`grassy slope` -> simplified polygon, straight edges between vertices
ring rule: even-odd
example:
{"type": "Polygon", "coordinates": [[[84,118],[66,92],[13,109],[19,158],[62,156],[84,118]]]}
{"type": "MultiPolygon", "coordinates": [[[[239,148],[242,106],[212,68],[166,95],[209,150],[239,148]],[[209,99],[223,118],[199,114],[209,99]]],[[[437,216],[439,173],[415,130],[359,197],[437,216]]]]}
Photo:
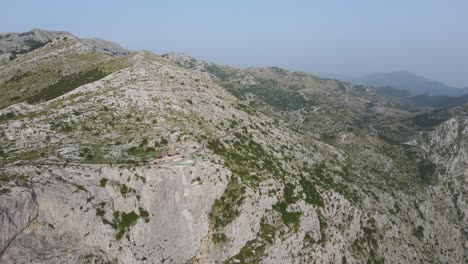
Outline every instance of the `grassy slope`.
{"type": "Polygon", "coordinates": [[[110,73],[128,66],[128,61],[124,58],[116,58],[100,53],[93,51],[83,50],[73,47],[77,45],[76,40],[69,39],[67,40],[57,40],[42,47],[24,54],[19,54],[15,58],[0,65],[0,109],[4,108],[16,103],[26,101],[30,103],[36,103],[40,101],[52,99],[61,95],[82,85],[99,79],[110,73]]]}

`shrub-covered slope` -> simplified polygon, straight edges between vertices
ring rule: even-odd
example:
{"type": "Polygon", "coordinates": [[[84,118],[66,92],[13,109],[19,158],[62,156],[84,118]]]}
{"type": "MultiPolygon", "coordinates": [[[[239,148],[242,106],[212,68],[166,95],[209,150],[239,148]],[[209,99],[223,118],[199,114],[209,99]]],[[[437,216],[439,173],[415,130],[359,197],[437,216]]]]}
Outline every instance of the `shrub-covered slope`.
{"type": "MultiPolygon", "coordinates": [[[[368,122],[360,129],[354,129],[354,120],[345,115],[340,119],[341,110],[359,119],[366,116],[368,104],[373,102],[383,112],[379,119],[409,117],[389,107],[376,93],[334,81],[286,72],[276,68],[239,70],[217,69],[205,70],[209,65],[189,58],[190,68],[147,52],[137,52],[122,58],[104,59],[92,65],[106,74],[77,70],[83,74],[94,76],[58,97],[45,97],[30,104],[26,101],[0,109],[0,227],[0,261],[8,263],[357,263],[463,263],[466,259],[466,201],[467,127],[465,110],[451,112],[450,118],[430,128],[416,131],[407,144],[391,143],[372,130],[374,123],[368,122]],[[303,116],[317,118],[299,122],[303,116]],[[315,123],[321,129],[312,129],[315,123]]],[[[76,75],[72,75],[62,86],[72,88],[76,75]]],[[[81,68],[79,64],[66,64],[71,69],[81,68]]],[[[45,46],[37,49],[38,54],[51,47],[45,46]]],[[[53,91],[61,87],[56,81],[53,91]]]]}

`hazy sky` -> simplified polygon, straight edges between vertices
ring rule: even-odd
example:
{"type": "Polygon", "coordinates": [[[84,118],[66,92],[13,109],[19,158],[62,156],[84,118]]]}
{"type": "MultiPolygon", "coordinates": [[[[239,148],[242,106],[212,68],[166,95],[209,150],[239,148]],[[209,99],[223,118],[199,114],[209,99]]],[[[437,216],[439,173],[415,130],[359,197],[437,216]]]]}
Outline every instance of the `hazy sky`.
{"type": "Polygon", "coordinates": [[[406,70],[456,86],[468,86],[468,0],[348,0],[310,1],[238,0],[186,1],[182,0],[164,1],[83,1],[24,1],[1,0],[0,32],[21,32],[36,28],[52,30],[65,30],[82,37],[99,37],[114,41],[129,49],[145,49],[161,54],[171,51],[183,52],[198,58],[218,63],[239,66],[252,66],[273,65],[318,74],[330,73],[344,75],[359,75],[376,72],[406,70]]]}

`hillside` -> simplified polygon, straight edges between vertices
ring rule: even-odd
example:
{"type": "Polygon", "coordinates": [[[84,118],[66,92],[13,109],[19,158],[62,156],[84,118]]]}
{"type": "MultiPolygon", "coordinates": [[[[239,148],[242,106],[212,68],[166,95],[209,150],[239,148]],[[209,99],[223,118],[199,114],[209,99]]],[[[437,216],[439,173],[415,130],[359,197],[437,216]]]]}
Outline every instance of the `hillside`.
{"type": "Polygon", "coordinates": [[[239,99],[244,101],[270,115],[276,116],[294,123],[296,127],[319,134],[324,135],[347,131],[359,131],[367,128],[374,121],[393,116],[410,116],[408,112],[394,108],[394,102],[380,95],[370,87],[356,85],[332,79],[326,79],[299,72],[291,72],[275,67],[240,69],[226,66],[222,66],[203,61],[199,61],[184,54],[169,53],[162,56],[181,66],[196,72],[212,77],[224,88],[239,99]]]}
{"type": "Polygon", "coordinates": [[[0,48],[4,53],[0,52],[0,87],[2,91],[0,98],[0,109],[19,102],[36,103],[45,100],[49,100],[64,94],[84,84],[98,80],[111,73],[127,66],[126,59],[122,56],[129,53],[115,44],[105,41],[95,42],[91,40],[78,38],[66,32],[33,30],[25,33],[8,33],[0,34],[0,48]]]}
{"type": "Polygon", "coordinates": [[[462,89],[449,86],[443,83],[426,79],[425,77],[419,76],[407,71],[398,71],[396,72],[371,74],[357,79],[355,82],[370,85],[377,87],[391,86],[391,87],[407,91],[416,96],[416,95],[427,94],[437,96],[459,96],[468,94],[468,90],[465,88],[462,89]]]}
{"type": "Polygon", "coordinates": [[[461,96],[456,97],[444,96],[430,96],[426,94],[424,95],[417,96],[410,98],[411,103],[418,106],[423,107],[442,108],[446,108],[459,106],[468,103],[468,94],[461,96]]]}
{"type": "Polygon", "coordinates": [[[117,55],[91,49],[79,39],[60,38],[0,64],[1,80],[10,80],[15,67],[29,73],[18,81],[3,81],[0,116],[0,262],[15,263],[459,263],[466,262],[468,210],[466,186],[468,161],[468,115],[465,107],[436,112],[412,113],[394,108],[393,103],[370,88],[271,67],[241,69],[213,64],[175,53],[160,56],[147,52],[132,52],[125,55],[117,55]],[[67,74],[38,70],[54,66],[58,60],[67,74]],[[78,76],[89,69],[97,69],[101,72],[92,77],[70,78],[65,76],[78,76]],[[440,121],[424,126],[418,126],[421,114],[440,121]],[[39,65],[26,68],[19,65],[36,60],[39,65]]]}
{"type": "Polygon", "coordinates": [[[376,88],[377,93],[387,98],[392,102],[394,106],[402,109],[406,109],[412,111],[417,111],[423,108],[427,108],[440,109],[460,106],[468,103],[468,94],[463,95],[459,96],[453,96],[435,95],[423,94],[415,96],[411,96],[411,95],[408,91],[394,88],[389,86],[382,87],[376,88]]]}

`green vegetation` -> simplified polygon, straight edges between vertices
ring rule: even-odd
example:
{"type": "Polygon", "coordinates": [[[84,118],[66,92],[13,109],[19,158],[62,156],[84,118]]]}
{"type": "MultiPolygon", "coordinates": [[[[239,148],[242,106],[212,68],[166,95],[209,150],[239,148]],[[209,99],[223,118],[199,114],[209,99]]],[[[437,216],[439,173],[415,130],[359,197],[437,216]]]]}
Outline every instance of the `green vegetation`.
{"type": "Polygon", "coordinates": [[[286,202],[282,201],[283,202],[277,202],[274,206],[273,204],[273,208],[281,214],[281,218],[284,224],[288,226],[292,226],[295,230],[299,229],[301,212],[291,212],[287,211],[288,204],[286,202]]]}
{"type": "Polygon", "coordinates": [[[216,199],[212,207],[209,215],[212,226],[216,229],[222,228],[233,221],[239,214],[238,208],[242,203],[244,199],[245,187],[240,184],[235,176],[232,176],[231,180],[228,184],[223,194],[220,198],[216,199]]]}
{"type": "Polygon", "coordinates": [[[115,211],[113,214],[113,218],[112,227],[117,231],[116,235],[116,239],[120,240],[125,233],[129,230],[131,226],[134,226],[139,218],[139,215],[132,211],[130,213],[126,213],[124,212],[120,213],[119,211],[115,211]]]}
{"type": "Polygon", "coordinates": [[[217,154],[223,157],[225,161],[225,165],[236,175],[240,177],[242,181],[251,187],[256,187],[261,180],[266,177],[271,177],[280,179],[284,177],[285,173],[279,160],[264,149],[263,146],[256,142],[250,134],[246,135],[244,129],[244,133],[234,132],[235,139],[226,147],[224,143],[217,139],[208,142],[207,147],[212,150],[217,154]]]}
{"type": "Polygon", "coordinates": [[[108,179],[106,178],[102,178],[100,181],[100,185],[101,187],[105,187],[108,181],[108,179]]]}
{"type": "Polygon", "coordinates": [[[277,229],[276,227],[266,223],[263,220],[260,225],[260,229],[258,233],[256,238],[247,242],[237,254],[224,263],[260,263],[263,256],[264,256],[267,245],[272,245],[274,242],[277,229]]]}
{"type": "Polygon", "coordinates": [[[374,263],[381,264],[385,263],[383,258],[379,257],[377,254],[379,245],[381,237],[378,233],[375,225],[375,221],[372,217],[368,221],[368,226],[362,226],[363,233],[362,237],[358,238],[353,242],[352,247],[355,256],[359,257],[362,259],[367,259],[367,263],[374,263]]]}
{"type": "Polygon", "coordinates": [[[220,67],[215,65],[207,65],[206,67],[207,71],[214,75],[218,78],[222,80],[226,80],[232,75],[228,73],[228,72],[224,70],[220,67]]]}
{"type": "MultiPolygon", "coordinates": [[[[28,101],[34,103],[53,99],[84,84],[95,81],[111,73],[126,67],[131,64],[127,57],[111,58],[97,51],[92,51],[83,53],[71,50],[65,53],[61,53],[59,57],[42,56],[42,48],[37,53],[37,60],[35,59],[34,67],[23,67],[17,71],[8,79],[1,79],[2,87],[2,94],[0,94],[0,109],[22,101],[28,101]]],[[[74,42],[68,42],[55,45],[49,45],[46,50],[53,50],[57,48],[69,47],[74,42]]],[[[35,43],[31,43],[30,47],[35,48],[40,47],[35,43]]],[[[28,54],[27,57],[34,56],[28,54]]]]}
{"type": "Polygon", "coordinates": [[[140,176],[137,174],[135,174],[135,178],[136,176],[137,180],[140,180],[144,183],[146,183],[146,178],[144,176],[140,176]]]}
{"type": "Polygon", "coordinates": [[[323,185],[330,188],[335,187],[335,183],[331,175],[328,174],[327,167],[325,162],[320,162],[322,163],[317,164],[311,169],[308,171],[310,175],[314,177],[317,180],[323,185]]]}
{"type": "Polygon", "coordinates": [[[159,142],[157,141],[155,141],[155,147],[157,148],[167,146],[169,142],[168,141],[168,140],[162,137],[161,138],[159,142]]]}
{"type": "MultiPolygon", "coordinates": [[[[146,224],[150,221],[149,212],[140,207],[139,206],[138,210],[140,214],[139,215],[133,211],[126,213],[124,212],[114,211],[113,216],[112,223],[109,223],[107,220],[103,219],[103,222],[111,225],[116,231],[115,239],[120,240],[125,233],[129,231],[131,227],[137,223],[138,219],[143,218],[146,224]]],[[[127,234],[127,240],[129,237],[127,234]]],[[[103,216],[103,214],[99,216],[103,216]]]]}
{"type": "Polygon", "coordinates": [[[424,228],[421,226],[416,227],[418,228],[413,229],[413,235],[416,237],[420,240],[422,240],[424,237],[424,228]]]}
{"type": "Polygon", "coordinates": [[[8,183],[11,179],[12,181],[13,176],[8,175],[4,174],[0,174],[0,183],[8,183]]]}
{"type": "Polygon", "coordinates": [[[312,183],[304,177],[301,177],[300,182],[303,192],[305,195],[305,201],[309,204],[313,204],[322,207],[325,205],[321,196],[312,183]]]}
{"type": "MultiPolygon", "coordinates": [[[[129,231],[131,227],[137,223],[138,219],[142,218],[146,224],[150,221],[150,216],[149,212],[140,207],[138,209],[139,214],[133,211],[128,213],[116,211],[113,212],[113,218],[111,223],[105,217],[105,212],[104,208],[106,204],[105,202],[101,202],[99,205],[95,205],[96,215],[100,217],[104,224],[108,224],[112,226],[116,231],[116,239],[120,240],[123,236],[123,235],[129,231]]],[[[127,239],[129,239],[129,235],[127,233],[127,239]]]]}
{"type": "Polygon", "coordinates": [[[197,177],[190,182],[193,184],[195,183],[200,184],[202,181],[200,177],[197,177]]]}
{"type": "Polygon", "coordinates": [[[105,215],[105,211],[104,210],[100,208],[96,208],[96,216],[101,216],[101,217],[105,215]]]}
{"type": "Polygon", "coordinates": [[[418,163],[418,167],[420,179],[423,183],[429,185],[435,183],[436,179],[436,176],[437,166],[433,163],[427,160],[423,160],[419,162],[418,163]]]}
{"type": "Polygon", "coordinates": [[[86,161],[92,160],[94,157],[92,152],[91,149],[84,147],[86,148],[81,148],[79,151],[78,155],[79,157],[83,157],[86,161]]]}
{"type": "Polygon", "coordinates": [[[140,207],[139,208],[140,217],[142,217],[144,219],[145,223],[148,223],[150,218],[149,216],[149,212],[140,207]]]}
{"type": "Polygon", "coordinates": [[[262,222],[260,224],[260,230],[258,234],[258,237],[269,244],[273,244],[275,239],[278,228],[265,222],[263,219],[262,222]]]}
{"type": "Polygon", "coordinates": [[[10,112],[0,115],[0,121],[6,121],[15,117],[15,114],[13,112],[10,112]]]}
{"type": "Polygon", "coordinates": [[[154,148],[150,147],[132,147],[127,150],[127,152],[128,154],[137,158],[142,161],[145,161],[150,158],[155,157],[156,153],[156,151],[154,148]]]}
{"type": "Polygon", "coordinates": [[[443,115],[434,115],[431,111],[430,113],[426,113],[412,117],[412,118],[405,120],[405,123],[415,125],[420,128],[425,129],[432,128],[442,123],[448,119],[449,118],[443,115]]]}
{"type": "Polygon", "coordinates": [[[230,129],[234,129],[234,128],[238,127],[239,124],[237,120],[233,119],[229,119],[228,121],[229,123],[229,127],[230,129]]]}
{"type": "Polygon", "coordinates": [[[136,190],[132,188],[128,187],[124,184],[119,184],[120,186],[120,192],[123,197],[125,197],[128,195],[126,194],[132,193],[136,193],[136,190]]]}
{"type": "Polygon", "coordinates": [[[103,150],[101,150],[99,145],[97,143],[96,145],[87,147],[80,148],[77,156],[83,158],[83,161],[87,163],[99,164],[108,163],[112,163],[112,160],[108,158],[104,157],[104,155],[103,150]]]}
{"type": "MultiPolygon", "coordinates": [[[[51,125],[51,128],[60,132],[63,132],[68,133],[73,131],[73,128],[71,123],[65,122],[53,122],[49,125],[51,125]]],[[[85,157],[85,156],[90,154],[91,150],[85,148],[80,150],[79,156],[81,157],[85,157]],[[81,151],[89,151],[85,153],[81,151]]],[[[92,159],[92,156],[91,157],[92,159]]]]}
{"type": "Polygon", "coordinates": [[[37,161],[44,158],[47,152],[48,153],[53,153],[55,149],[51,146],[47,146],[46,148],[28,148],[21,150],[8,152],[8,155],[3,155],[3,156],[0,160],[0,165],[3,164],[7,164],[13,162],[21,161],[32,162],[37,161]]]}
{"type": "Polygon", "coordinates": [[[257,80],[258,84],[252,85],[248,85],[243,87],[228,85],[224,85],[227,90],[240,99],[245,99],[245,94],[254,94],[262,101],[270,105],[279,110],[287,111],[292,110],[297,110],[303,108],[307,106],[313,106],[317,103],[307,100],[302,94],[296,91],[287,90],[282,87],[280,83],[274,80],[270,79],[261,79],[257,80]]]}
{"type": "Polygon", "coordinates": [[[61,79],[56,83],[44,88],[38,93],[28,98],[27,101],[29,103],[37,103],[43,101],[48,101],[65,94],[66,93],[73,90],[82,85],[96,81],[103,78],[107,75],[105,72],[98,68],[95,68],[90,70],[73,74],[66,76],[61,79]]]}
{"type": "Polygon", "coordinates": [[[78,191],[88,192],[83,186],[76,184],[74,184],[76,188],[76,190],[72,193],[80,192],[78,191]]]}
{"type": "Polygon", "coordinates": [[[255,109],[251,107],[241,103],[237,103],[235,106],[236,109],[243,111],[250,115],[257,115],[257,113],[255,109]]]}
{"type": "Polygon", "coordinates": [[[291,183],[287,183],[284,185],[283,192],[283,197],[284,201],[288,204],[292,204],[299,200],[300,199],[296,196],[295,195],[295,186],[291,183]]]}
{"type": "Polygon", "coordinates": [[[85,254],[87,255],[78,256],[77,263],[90,264],[101,264],[108,263],[107,258],[101,257],[103,256],[98,256],[90,254],[85,254]]]}
{"type": "MultiPolygon", "coordinates": [[[[261,145],[254,141],[250,134],[245,135],[246,131],[242,133],[236,132],[234,140],[230,141],[228,145],[218,140],[209,141],[206,146],[225,159],[225,164],[233,173],[241,178],[243,183],[247,183],[250,187],[256,187],[263,177],[283,179],[285,173],[279,160],[267,152],[261,145]]],[[[296,230],[299,226],[301,212],[287,212],[288,205],[296,202],[299,198],[294,195],[295,188],[293,184],[288,183],[284,185],[283,196],[284,201],[279,201],[273,208],[279,212],[285,225],[291,226],[296,230]]],[[[215,227],[222,227],[229,223],[237,214],[234,205],[234,201],[225,199],[215,202],[214,208],[225,208],[223,209],[212,210],[212,219],[215,227]],[[213,213],[215,212],[225,212],[223,213],[213,213]],[[222,203],[220,201],[228,201],[222,203]]],[[[310,201],[320,204],[321,198],[316,194],[316,190],[304,181],[303,183],[310,201]]],[[[237,181],[230,183],[231,188],[226,190],[226,193],[233,193],[232,187],[238,184],[237,181]]]]}
{"type": "Polygon", "coordinates": [[[28,39],[23,42],[29,47],[29,49],[28,51],[30,52],[34,50],[42,47],[51,42],[50,40],[48,41],[43,42],[33,39],[28,39]]]}
{"type": "MultiPolygon", "coordinates": [[[[147,224],[149,222],[150,216],[149,218],[149,213],[145,210],[143,208],[139,207],[139,215],[133,211],[132,211],[128,213],[116,211],[114,211],[113,215],[113,219],[112,223],[110,223],[112,227],[116,230],[116,239],[120,240],[124,234],[130,230],[130,228],[136,224],[139,218],[143,218],[143,219],[147,224]]],[[[127,234],[127,239],[129,239],[128,235],[127,234]]]]}
{"type": "Polygon", "coordinates": [[[223,233],[219,232],[217,232],[212,235],[212,239],[215,244],[223,244],[227,242],[228,240],[227,236],[223,233]]]}
{"type": "MultiPolygon", "coordinates": [[[[299,176],[299,182],[302,188],[302,192],[305,196],[305,202],[315,205],[319,207],[324,207],[325,204],[322,196],[317,189],[318,185],[320,189],[331,190],[339,193],[356,204],[361,200],[355,190],[351,190],[345,181],[335,181],[331,172],[333,172],[337,174],[342,172],[326,167],[328,163],[322,162],[310,167],[305,163],[299,176]]],[[[346,165],[343,168],[343,178],[353,182],[352,173],[352,169],[346,165]]]]}
{"type": "Polygon", "coordinates": [[[9,57],[9,61],[16,59],[18,54],[25,54],[41,47],[42,47],[51,42],[52,41],[42,42],[33,39],[29,39],[25,41],[25,44],[30,48],[17,51],[16,50],[12,51],[9,57]]]}
{"type": "Polygon", "coordinates": [[[299,198],[294,195],[295,188],[293,184],[288,183],[284,185],[283,194],[283,201],[278,201],[274,206],[273,204],[273,209],[277,211],[281,214],[281,218],[283,222],[286,226],[293,227],[294,231],[298,229],[300,225],[300,219],[302,212],[289,212],[287,209],[290,204],[294,204],[299,198]]]}

